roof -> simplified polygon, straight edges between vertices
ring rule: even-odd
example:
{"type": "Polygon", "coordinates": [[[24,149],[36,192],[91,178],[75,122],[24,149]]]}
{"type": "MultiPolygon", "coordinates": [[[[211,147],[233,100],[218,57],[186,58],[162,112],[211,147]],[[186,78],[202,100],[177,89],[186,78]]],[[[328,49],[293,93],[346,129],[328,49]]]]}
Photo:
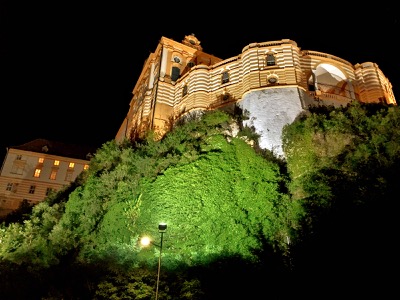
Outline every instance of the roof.
{"type": "Polygon", "coordinates": [[[46,140],[47,139],[36,139],[21,145],[8,147],[10,148],[40,153],[44,153],[59,156],[78,159],[86,160],[90,160],[94,153],[96,152],[97,148],[91,146],[71,144],[62,142],[46,140]]]}

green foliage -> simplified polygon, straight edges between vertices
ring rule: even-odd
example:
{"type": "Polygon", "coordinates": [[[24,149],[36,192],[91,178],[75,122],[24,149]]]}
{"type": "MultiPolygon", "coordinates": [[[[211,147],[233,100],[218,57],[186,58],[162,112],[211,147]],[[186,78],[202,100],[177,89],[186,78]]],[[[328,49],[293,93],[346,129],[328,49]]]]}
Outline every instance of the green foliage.
{"type": "MultiPolygon", "coordinates": [[[[97,286],[94,298],[98,300],[103,299],[144,299],[149,300],[154,299],[154,287],[156,284],[156,278],[153,270],[142,268],[124,274],[116,273],[111,273],[101,280],[97,286]]],[[[190,274],[179,272],[164,274],[167,272],[163,272],[160,277],[159,299],[177,299],[186,300],[184,299],[196,300],[205,299],[201,283],[198,278],[194,277],[190,274]],[[166,281],[167,276],[170,280],[166,281]]]]}
{"type": "MultiPolygon", "coordinates": [[[[127,141],[118,145],[114,140],[104,144],[91,160],[89,171],[85,172],[72,184],[34,207],[31,213],[14,222],[4,223],[0,226],[0,265],[10,272],[17,265],[19,271],[26,267],[38,278],[52,278],[51,271],[60,274],[60,270],[68,270],[67,274],[72,277],[83,268],[91,291],[91,299],[152,299],[154,290],[156,269],[159,255],[160,234],[157,229],[159,222],[166,222],[169,227],[163,237],[163,269],[161,299],[206,299],[208,289],[217,293],[222,289],[214,284],[226,270],[232,271],[230,280],[240,284],[234,277],[245,269],[247,274],[239,279],[250,287],[267,273],[270,281],[281,267],[271,266],[271,261],[279,256],[282,260],[313,251],[317,243],[309,242],[315,234],[332,240],[332,232],[346,234],[347,226],[351,228],[355,224],[373,229],[365,220],[377,219],[377,212],[382,212],[381,203],[391,209],[399,192],[397,175],[400,164],[400,113],[398,108],[353,103],[346,108],[314,108],[283,129],[283,146],[286,158],[284,162],[265,151],[250,146],[247,142],[258,138],[251,128],[242,128],[235,123],[239,119],[220,110],[189,116],[158,142],[150,132],[147,138],[134,144],[127,141]],[[137,242],[144,234],[153,238],[153,245],[145,250],[137,242]],[[238,136],[231,136],[233,125],[241,129],[238,136]],[[305,250],[300,249],[304,240],[311,246],[305,250]],[[92,274],[91,267],[102,272],[92,274]]],[[[41,297],[67,298],[68,291],[42,293],[41,297]]],[[[378,218],[390,227],[388,219],[378,218]]],[[[358,230],[352,237],[361,235],[358,230]]]]}
{"type": "Polygon", "coordinates": [[[177,233],[175,251],[171,253],[171,264],[200,260],[204,257],[214,257],[222,253],[240,254],[244,256],[251,256],[253,251],[262,247],[259,238],[260,234],[272,243],[281,244],[284,236],[290,233],[285,220],[281,222],[276,214],[281,204],[288,206],[288,200],[280,193],[279,172],[277,166],[258,155],[243,141],[235,138],[227,140],[224,132],[233,120],[224,111],[206,112],[200,118],[196,118],[177,127],[161,141],[157,142],[150,138],[132,148],[129,144],[122,146],[113,142],[105,143],[92,160],[90,171],[85,177],[84,185],[76,187],[70,194],[62,215],[55,216],[52,220],[45,221],[46,215],[37,213],[38,217],[47,229],[43,233],[43,238],[48,240],[57,255],[65,255],[74,249],[78,250],[80,259],[92,262],[112,257],[121,257],[120,261],[131,262],[125,257],[135,257],[134,253],[139,251],[135,245],[135,240],[143,233],[147,231],[151,234],[162,217],[169,222],[172,233],[176,223],[179,229],[177,233]],[[196,227],[196,239],[187,240],[196,227]],[[195,225],[185,224],[191,221],[195,225]]]}
{"type": "Polygon", "coordinates": [[[149,300],[153,298],[154,292],[153,287],[155,278],[153,274],[146,269],[137,270],[133,273],[124,274],[124,275],[117,273],[114,275],[107,276],[103,281],[99,283],[96,292],[95,299],[149,299],[149,300]]]}
{"type": "Polygon", "coordinates": [[[47,238],[63,214],[64,213],[63,204],[55,204],[49,207],[48,202],[45,201],[34,206],[29,219],[24,220],[22,224],[12,223],[7,227],[3,226],[1,231],[0,238],[1,243],[0,252],[0,260],[11,261],[17,264],[29,264],[35,267],[41,267],[50,265],[58,262],[57,253],[54,252],[47,238]]]}
{"type": "Polygon", "coordinates": [[[274,212],[284,199],[278,190],[278,174],[276,166],[272,165],[255,154],[245,142],[239,139],[234,139],[230,144],[221,136],[213,138],[213,148],[192,163],[177,167],[172,167],[167,170],[152,183],[147,184],[143,196],[143,204],[141,208],[139,218],[135,220],[138,232],[157,237],[157,224],[162,221],[168,223],[168,231],[165,235],[165,246],[174,249],[165,253],[165,260],[179,260],[188,263],[224,254],[251,256],[253,251],[262,247],[258,237],[261,232],[272,244],[277,236],[275,228],[283,225],[273,225],[278,219],[274,212]],[[251,176],[256,173],[257,177],[251,176]]]}
{"type": "Polygon", "coordinates": [[[348,211],[351,206],[369,205],[388,193],[392,189],[394,169],[399,163],[400,145],[400,134],[398,128],[400,121],[400,113],[398,107],[385,107],[381,105],[354,103],[342,108],[314,110],[307,116],[285,127],[283,134],[283,147],[287,157],[287,165],[291,180],[289,186],[293,199],[302,200],[309,213],[309,218],[317,219],[326,218],[327,210],[332,211],[344,206],[348,211]]]}

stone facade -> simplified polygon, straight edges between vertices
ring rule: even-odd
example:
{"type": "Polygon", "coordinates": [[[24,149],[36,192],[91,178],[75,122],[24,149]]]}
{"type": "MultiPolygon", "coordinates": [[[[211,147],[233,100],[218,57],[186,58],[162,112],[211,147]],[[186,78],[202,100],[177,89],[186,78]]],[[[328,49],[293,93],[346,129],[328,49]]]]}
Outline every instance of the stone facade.
{"type": "Polygon", "coordinates": [[[296,42],[288,39],[259,43],[252,43],[243,48],[239,55],[224,60],[204,52],[197,38],[192,34],[185,37],[182,43],[162,37],[154,53],[151,53],[145,63],[140,76],[133,90],[133,95],[127,115],[115,137],[117,143],[126,138],[135,139],[144,136],[148,130],[153,130],[161,137],[169,130],[174,122],[189,112],[217,109],[236,104],[248,111],[250,118],[245,125],[253,125],[261,136],[260,146],[274,151],[277,155],[282,155],[281,142],[281,132],[284,125],[290,123],[303,111],[308,109],[310,105],[325,105],[344,106],[353,100],[368,103],[380,103],[390,105],[397,105],[392,89],[392,85],[375,63],[369,62],[354,65],[343,59],[329,54],[301,49],[296,42]]]}

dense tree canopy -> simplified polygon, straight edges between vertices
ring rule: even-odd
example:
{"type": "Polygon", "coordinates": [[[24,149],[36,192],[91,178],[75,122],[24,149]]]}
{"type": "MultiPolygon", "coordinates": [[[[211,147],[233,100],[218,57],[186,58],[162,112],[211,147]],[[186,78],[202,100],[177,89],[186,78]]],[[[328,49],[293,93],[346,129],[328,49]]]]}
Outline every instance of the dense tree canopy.
{"type": "MultiPolygon", "coordinates": [[[[344,108],[323,107],[313,108],[283,129],[284,160],[252,145],[257,137],[249,128],[241,128],[240,116],[232,116],[222,111],[207,112],[202,115],[194,115],[185,122],[180,123],[159,142],[150,134],[146,140],[117,144],[113,141],[105,143],[92,159],[89,171],[82,173],[73,184],[34,207],[29,217],[20,218],[20,222],[4,222],[0,228],[0,261],[4,280],[1,289],[6,297],[14,293],[15,285],[36,284],[36,299],[69,297],[75,299],[152,299],[154,289],[154,274],[159,254],[159,234],[157,228],[159,222],[167,222],[168,228],[164,235],[162,292],[165,299],[219,299],[223,289],[225,297],[251,288],[250,294],[257,295],[264,281],[283,286],[297,274],[303,284],[306,273],[310,280],[320,284],[321,272],[328,270],[332,272],[347,266],[349,271],[361,267],[364,260],[355,257],[357,252],[363,250],[370,235],[363,230],[376,234],[374,239],[381,245],[391,230],[380,232],[381,225],[393,227],[395,223],[385,217],[392,215],[399,187],[396,173],[399,169],[400,135],[398,129],[400,114],[397,107],[354,103],[344,108]],[[145,234],[153,239],[153,247],[140,247],[139,240],[145,234]],[[230,280],[229,286],[222,286],[221,275],[230,280]],[[64,285],[54,279],[54,274],[65,280],[64,285]]],[[[282,299],[280,290],[270,292],[282,299]]]]}
{"type": "Polygon", "coordinates": [[[392,288],[392,279],[389,274],[397,269],[395,262],[397,256],[389,244],[397,230],[397,206],[400,189],[398,173],[400,163],[400,109],[396,106],[387,107],[380,104],[362,104],[355,102],[345,108],[322,107],[314,109],[285,128],[283,141],[290,180],[289,187],[293,200],[299,200],[306,212],[301,231],[302,241],[293,252],[302,257],[297,259],[297,268],[305,271],[309,276],[309,280],[324,289],[335,287],[339,294],[342,290],[350,291],[359,297],[374,295],[379,298],[387,298],[392,288]]]}

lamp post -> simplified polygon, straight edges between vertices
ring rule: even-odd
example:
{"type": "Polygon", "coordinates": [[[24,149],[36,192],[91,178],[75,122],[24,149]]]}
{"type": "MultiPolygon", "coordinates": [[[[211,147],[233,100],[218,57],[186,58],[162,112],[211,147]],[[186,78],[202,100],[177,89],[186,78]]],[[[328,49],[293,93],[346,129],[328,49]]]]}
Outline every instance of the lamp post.
{"type": "Polygon", "coordinates": [[[160,245],[153,243],[149,237],[143,237],[140,241],[140,242],[143,246],[147,246],[151,243],[156,246],[159,247],[160,251],[159,255],[158,266],[157,278],[156,285],[156,291],[155,300],[158,300],[158,293],[160,277],[161,263],[162,252],[163,240],[163,235],[166,231],[167,227],[167,224],[165,223],[159,223],[158,228],[159,232],[161,235],[160,245]]]}
{"type": "Polygon", "coordinates": [[[167,227],[167,224],[165,223],[159,223],[158,228],[160,235],[161,233],[160,242],[160,249],[158,265],[157,279],[156,288],[156,293],[155,300],[158,300],[159,278],[160,279],[161,260],[162,253],[163,239],[163,235],[166,231],[167,227]]]}

